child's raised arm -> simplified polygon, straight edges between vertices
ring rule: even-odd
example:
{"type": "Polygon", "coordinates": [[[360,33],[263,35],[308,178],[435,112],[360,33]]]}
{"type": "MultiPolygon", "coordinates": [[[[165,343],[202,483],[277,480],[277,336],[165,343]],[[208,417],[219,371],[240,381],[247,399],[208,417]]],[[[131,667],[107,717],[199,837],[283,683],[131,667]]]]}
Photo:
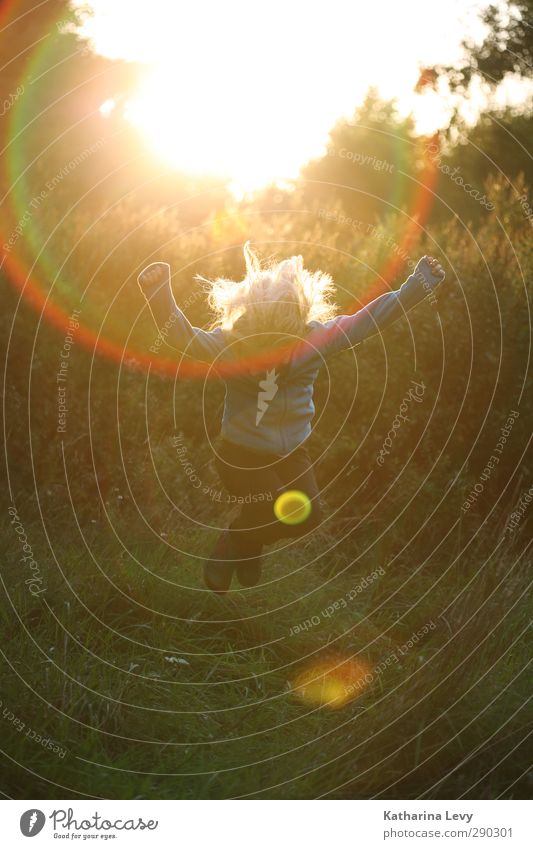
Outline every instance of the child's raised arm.
{"type": "Polygon", "coordinates": [[[331,355],[354,346],[371,336],[376,334],[405,314],[441,283],[445,276],[442,266],[432,257],[424,256],[418,263],[414,271],[398,290],[383,294],[354,314],[339,316],[323,324],[317,331],[317,344],[323,355],[331,355]]]}
{"type": "Polygon", "coordinates": [[[225,349],[225,340],[221,330],[205,331],[191,324],[175,302],[170,283],[170,265],[165,262],[154,262],[143,270],[138,277],[138,283],[147,301],[162,339],[170,346],[186,356],[206,362],[211,362],[225,349]]]}

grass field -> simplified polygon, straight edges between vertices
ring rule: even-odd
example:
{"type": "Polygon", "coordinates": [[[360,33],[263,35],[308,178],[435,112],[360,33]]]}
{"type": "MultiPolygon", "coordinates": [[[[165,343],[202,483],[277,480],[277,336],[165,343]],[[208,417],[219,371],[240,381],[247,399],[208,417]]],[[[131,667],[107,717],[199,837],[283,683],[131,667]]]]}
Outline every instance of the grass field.
{"type": "MultiPolygon", "coordinates": [[[[17,534],[7,527],[10,565],[4,575],[10,603],[2,609],[4,657],[10,666],[2,688],[3,737],[10,764],[7,793],[59,799],[70,795],[121,798],[311,798],[317,796],[371,798],[524,796],[530,788],[527,777],[528,617],[526,606],[530,567],[524,536],[489,546],[455,537],[452,544],[439,546],[423,560],[413,561],[400,522],[393,528],[388,557],[375,544],[371,526],[346,532],[346,522],[333,522],[301,546],[270,550],[263,586],[219,598],[201,589],[201,559],[212,543],[215,531],[181,531],[169,521],[161,541],[133,530],[134,499],[117,495],[105,516],[78,528],[75,514],[64,503],[61,521],[55,520],[48,554],[39,564],[47,589],[35,599],[22,583],[17,534]],[[365,663],[371,674],[342,707],[335,708],[336,690],[323,689],[324,706],[297,696],[293,686],[302,672],[315,668],[320,682],[324,663],[346,684],[342,671],[350,658],[365,663]],[[58,750],[54,752],[34,736],[52,739],[58,750]]],[[[32,550],[41,550],[43,528],[32,516],[37,505],[28,503],[17,508],[32,550]]],[[[427,542],[438,530],[427,526],[421,530],[427,542]]],[[[213,524],[220,519],[220,511],[212,510],[213,524]]]]}
{"type": "MultiPolygon", "coordinates": [[[[527,740],[530,731],[528,653],[531,508],[526,504],[516,528],[508,522],[533,482],[528,308],[533,262],[529,224],[517,212],[513,197],[501,188],[496,213],[474,230],[450,221],[410,248],[420,256],[439,245],[449,279],[437,309],[420,305],[410,325],[401,322],[357,352],[341,356],[316,385],[317,422],[311,444],[324,504],[325,522],[311,537],[268,550],[262,586],[219,598],[202,589],[201,568],[218,532],[231,515],[215,473],[202,422],[214,439],[222,394],[220,386],[179,381],[91,355],[75,340],[68,372],[66,431],[59,433],[56,375],[65,333],[43,321],[7,286],[2,325],[7,342],[5,422],[7,471],[1,628],[4,671],[0,690],[5,794],[17,798],[105,797],[110,798],[521,798],[531,793],[527,740]],[[414,378],[425,386],[423,401],[413,407],[381,469],[375,461],[406,391],[414,378]],[[512,412],[517,411],[496,468],[481,478],[512,412]],[[194,485],[171,440],[179,434],[192,470],[207,492],[194,485]]],[[[113,210],[113,225],[84,237],[59,282],[59,295],[71,310],[88,276],[99,268],[83,320],[107,332],[107,306],[122,268],[132,270],[110,321],[116,339],[129,332],[141,306],[133,273],[161,240],[161,219],[140,229],[127,203],[113,210]]],[[[264,252],[303,251],[311,267],[326,266],[338,282],[341,302],[361,293],[388,252],[382,241],[349,231],[328,230],[315,213],[261,220],[241,213],[252,238],[262,239],[264,252]]],[[[188,236],[171,236],[163,254],[177,269],[176,292],[187,300],[194,271],[211,271],[240,262],[240,241],[225,246],[209,227],[188,236]]],[[[148,347],[155,331],[144,313],[135,343],[148,347]]],[[[204,322],[201,299],[191,304],[191,318],[204,322]]],[[[84,219],[72,215],[68,225],[84,232],[84,219]]],[[[393,234],[402,228],[392,220],[383,225],[393,234]]]]}

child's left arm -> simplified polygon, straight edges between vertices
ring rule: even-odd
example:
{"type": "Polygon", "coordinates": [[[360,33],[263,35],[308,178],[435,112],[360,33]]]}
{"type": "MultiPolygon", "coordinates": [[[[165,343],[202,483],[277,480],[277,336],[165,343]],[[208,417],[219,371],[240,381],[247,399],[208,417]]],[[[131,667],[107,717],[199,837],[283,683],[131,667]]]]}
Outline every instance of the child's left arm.
{"type": "Polygon", "coordinates": [[[339,316],[325,323],[318,333],[325,333],[324,339],[318,342],[318,346],[325,355],[333,354],[354,346],[371,336],[381,332],[384,328],[403,316],[424,298],[444,280],[445,274],[443,269],[436,259],[425,255],[418,263],[414,271],[398,290],[383,294],[354,314],[339,316]]]}
{"type": "Polygon", "coordinates": [[[177,305],[172,292],[170,266],[164,262],[155,262],[144,269],[138,277],[138,283],[146,299],[161,337],[166,344],[188,357],[211,363],[220,355],[226,346],[222,330],[206,331],[192,325],[177,305]]]}

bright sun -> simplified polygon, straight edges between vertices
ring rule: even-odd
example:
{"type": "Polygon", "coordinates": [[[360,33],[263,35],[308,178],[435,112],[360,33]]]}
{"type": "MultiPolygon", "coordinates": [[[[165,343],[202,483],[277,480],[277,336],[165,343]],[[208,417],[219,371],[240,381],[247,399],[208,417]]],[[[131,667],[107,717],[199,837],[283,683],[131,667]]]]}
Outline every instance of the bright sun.
{"type": "MultiPolygon", "coordinates": [[[[99,53],[147,63],[148,69],[140,90],[127,106],[126,115],[163,160],[178,169],[231,178],[240,189],[255,188],[270,181],[295,177],[303,163],[324,152],[329,130],[342,115],[351,115],[371,84],[379,88],[384,97],[396,97],[408,109],[421,64],[429,64],[451,54],[463,31],[451,11],[464,7],[464,0],[451,0],[445,27],[439,30],[439,57],[435,54],[434,16],[425,0],[410,0],[410,20],[406,31],[404,7],[388,0],[374,0],[374,4],[356,4],[349,0],[329,0],[327,7],[302,0],[272,0],[267,4],[252,4],[247,0],[198,0],[190,4],[151,0],[149,16],[128,0],[91,0],[93,14],[84,27],[99,53]]],[[[437,104],[418,99],[419,116],[434,127],[443,113],[430,114],[437,104]]]]}
{"type": "Polygon", "coordinates": [[[323,49],[317,12],[297,0],[292,4],[274,0],[251,20],[249,3],[232,0],[224,4],[210,0],[198,0],[183,12],[183,5],[167,6],[160,23],[181,36],[167,48],[160,31],[157,37],[161,47],[156,57],[150,57],[151,69],[135,99],[128,104],[127,115],[162,158],[175,167],[191,171],[228,176],[244,188],[254,188],[272,179],[295,176],[305,159],[323,152],[328,129],[345,109],[363,96],[367,81],[351,84],[350,99],[346,98],[342,79],[331,85],[331,70],[325,68],[320,53],[323,49]],[[307,36],[301,33],[302,14],[306,21],[307,36]]]}
{"type": "Polygon", "coordinates": [[[171,166],[191,172],[229,177],[245,189],[254,188],[267,182],[272,176],[293,175],[301,163],[301,151],[292,150],[277,122],[284,121],[286,127],[290,118],[281,104],[274,118],[269,119],[255,97],[251,86],[244,76],[239,82],[227,67],[215,78],[212,68],[205,69],[205,75],[198,72],[188,80],[189,85],[180,84],[180,70],[166,65],[155,68],[148,74],[135,98],[128,103],[125,116],[140,130],[156,153],[171,166]]]}

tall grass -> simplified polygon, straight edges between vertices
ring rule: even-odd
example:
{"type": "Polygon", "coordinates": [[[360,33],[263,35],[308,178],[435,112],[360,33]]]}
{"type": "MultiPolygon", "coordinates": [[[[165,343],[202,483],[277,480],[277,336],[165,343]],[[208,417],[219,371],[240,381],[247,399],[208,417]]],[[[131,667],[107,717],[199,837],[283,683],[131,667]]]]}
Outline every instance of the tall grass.
{"type": "MultiPolygon", "coordinates": [[[[498,209],[475,230],[457,220],[412,239],[408,255],[439,254],[449,274],[436,306],[425,303],[406,321],[334,361],[316,385],[317,423],[311,443],[327,519],[312,536],[268,550],[262,585],[217,598],[202,588],[200,566],[233,509],[192,486],[170,440],[180,432],[196,476],[213,492],[219,491],[203,421],[213,439],[223,389],[214,382],[173,380],[158,373],[156,359],[149,375],[132,363],[114,364],[75,345],[69,366],[67,431],[57,434],[56,372],[63,336],[23,305],[18,309],[7,351],[6,444],[9,495],[41,571],[47,591],[32,597],[18,537],[5,511],[2,624],[5,667],[1,693],[4,748],[8,759],[4,792],[15,797],[208,798],[389,798],[520,797],[529,792],[525,741],[528,732],[527,599],[531,514],[526,511],[514,532],[508,529],[509,516],[533,481],[530,448],[531,397],[528,309],[533,265],[529,227],[506,188],[497,185],[498,209]],[[335,675],[350,658],[382,670],[339,709],[299,698],[294,686],[301,672],[325,662],[335,675]],[[424,393],[397,434],[383,467],[375,460],[412,379],[424,384],[424,393]],[[512,410],[519,412],[498,464],[471,509],[460,509],[482,472],[512,410]],[[378,574],[345,605],[334,605],[372,573],[378,574]],[[57,754],[26,733],[29,728],[61,747],[57,754]]],[[[240,273],[243,233],[267,254],[302,253],[308,265],[329,270],[338,284],[341,309],[365,300],[390,252],[382,237],[325,222],[319,209],[293,200],[291,211],[274,214],[243,202],[185,233],[177,210],[153,218],[123,200],[99,221],[85,209],[77,210],[51,240],[46,261],[58,269],[58,298],[67,309],[76,305],[88,280],[92,284],[83,306],[83,321],[121,342],[145,351],[155,336],[134,283],[137,269],[156,256],[174,264],[176,296],[183,303],[194,291],[193,274],[240,273]]],[[[380,225],[399,242],[406,223],[400,215],[380,225]]],[[[17,304],[10,288],[2,321],[7,336],[17,304]]],[[[200,297],[191,301],[190,319],[206,322],[205,306],[200,297]]],[[[380,284],[397,284],[405,269],[380,284]]]]}

